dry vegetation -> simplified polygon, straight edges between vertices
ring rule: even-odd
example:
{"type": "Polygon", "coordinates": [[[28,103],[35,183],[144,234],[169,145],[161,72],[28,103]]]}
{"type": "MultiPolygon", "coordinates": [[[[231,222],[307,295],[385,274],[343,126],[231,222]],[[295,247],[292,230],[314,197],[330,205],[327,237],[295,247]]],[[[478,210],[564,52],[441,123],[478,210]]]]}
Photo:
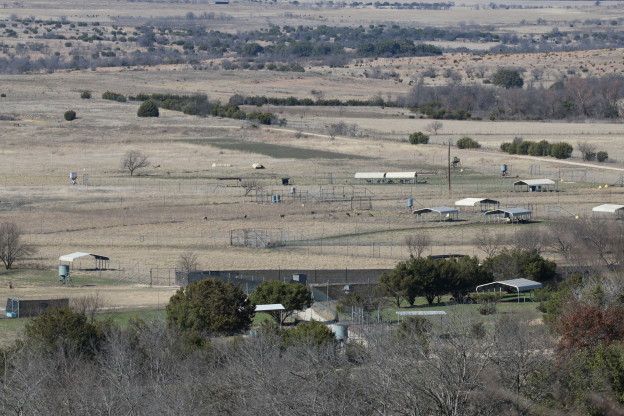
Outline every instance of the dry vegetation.
{"type": "MultiPolygon", "coordinates": [[[[3,221],[14,221],[26,231],[25,239],[39,249],[37,257],[25,261],[50,271],[50,284],[29,288],[17,281],[11,294],[25,297],[55,296],[68,291],[54,288],[57,256],[79,250],[109,255],[115,270],[102,274],[114,281],[148,283],[150,268],[159,268],[156,284],[169,284],[168,275],[182,253],[193,251],[201,269],[338,268],[390,268],[410,254],[404,241],[413,229],[430,229],[433,255],[453,252],[480,255],[474,240],[480,230],[502,227],[508,236],[523,226],[539,231],[541,224],[514,226],[485,224],[478,213],[466,212],[454,224],[416,220],[405,207],[406,198],[414,198],[418,206],[452,205],[458,198],[480,196],[502,200],[502,206],[532,204],[536,220],[591,215],[591,207],[600,203],[621,203],[624,168],[624,151],[618,140],[624,136],[624,123],[587,120],[581,123],[446,121],[428,145],[412,146],[404,141],[412,131],[424,131],[431,120],[410,118],[409,110],[394,108],[269,108],[289,122],[285,128],[254,128],[244,122],[211,117],[202,118],[162,109],[159,119],[136,118],[137,102],[119,103],[100,99],[102,92],[109,90],[129,95],[141,93],[204,93],[225,103],[232,94],[312,97],[312,90],[321,90],[326,98],[395,98],[410,91],[409,81],[426,68],[460,70],[466,82],[480,82],[469,78],[467,69],[479,66],[490,72],[503,65],[546,69],[539,82],[547,85],[571,68],[590,63],[593,75],[623,71],[621,50],[598,51],[509,55],[480,55],[477,62],[469,53],[446,54],[435,58],[409,58],[362,61],[343,68],[313,67],[302,73],[255,71],[202,71],[179,65],[139,68],[118,68],[36,74],[0,76],[0,132],[0,207],[3,221]],[[611,164],[583,163],[578,152],[568,161],[505,155],[497,150],[500,144],[517,136],[533,140],[588,142],[609,153],[611,164]],[[268,249],[237,248],[228,246],[230,229],[278,229],[298,244],[268,249]],[[293,146],[299,149],[289,159],[223,149],[199,139],[219,138],[293,146]],[[355,171],[419,171],[429,178],[427,185],[363,185],[352,180],[355,171]],[[501,179],[497,172],[501,163],[510,165],[513,176],[559,179],[559,192],[534,194],[511,193],[513,178],[501,179]],[[290,187],[281,185],[280,178],[288,177],[299,194],[310,195],[308,199],[278,204],[257,204],[254,193],[223,177],[237,177],[260,184],[264,192],[288,194],[290,187]],[[466,135],[482,143],[482,150],[451,150],[462,159],[462,169],[453,170],[451,193],[445,176],[446,144],[466,135]],[[348,203],[319,202],[321,190],[347,198],[354,192],[372,197],[372,210],[354,208],[348,203]],[[151,165],[131,176],[119,166],[124,154],[134,148],[149,156],[151,165]],[[296,157],[312,148],[368,158],[305,160],[296,157]],[[356,125],[362,137],[326,137],[326,126],[340,122],[356,125]],[[398,77],[365,78],[363,72],[376,70],[398,72],[398,77]],[[70,123],[63,120],[63,112],[73,108],[79,117],[70,123]],[[79,172],[78,185],[69,185],[69,171],[79,172]],[[93,91],[93,99],[80,100],[80,91],[93,91]],[[252,170],[252,163],[263,163],[265,170],[252,170]],[[90,186],[82,183],[88,174],[90,186]]],[[[25,1],[0,8],[0,21],[11,15],[62,18],[134,26],[148,17],[182,16],[188,12],[200,13],[215,5],[129,3],[25,1]]],[[[559,23],[574,20],[609,18],[607,7],[592,7],[593,2],[575,2],[572,10],[558,3],[548,10],[478,10],[470,4],[449,12],[384,11],[383,22],[445,25],[462,21],[488,23],[526,32],[547,27],[520,24],[521,19],[531,22],[542,16],[559,23]]],[[[379,24],[380,14],[372,9],[336,9],[240,3],[218,10],[234,19],[215,22],[215,28],[229,30],[249,24],[379,24]]],[[[72,288],[71,297],[102,290],[106,306],[157,306],[171,290],[101,286],[96,288],[72,288]]],[[[430,83],[444,82],[441,76],[430,83]]],[[[0,298],[10,291],[2,288],[0,298]]]]}

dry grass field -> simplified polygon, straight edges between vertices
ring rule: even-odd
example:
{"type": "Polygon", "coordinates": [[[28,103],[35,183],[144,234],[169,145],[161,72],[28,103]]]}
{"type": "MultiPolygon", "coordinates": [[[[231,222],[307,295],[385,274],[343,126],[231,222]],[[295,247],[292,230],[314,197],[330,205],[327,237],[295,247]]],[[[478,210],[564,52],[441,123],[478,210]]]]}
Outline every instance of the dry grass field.
{"type": "MultiPolygon", "coordinates": [[[[196,252],[202,270],[301,268],[390,268],[409,255],[403,238],[415,229],[427,230],[433,239],[432,254],[458,253],[482,256],[473,241],[479,229],[503,230],[510,236],[522,226],[538,231],[550,219],[589,215],[594,204],[623,202],[624,151],[620,143],[624,135],[624,123],[589,120],[585,122],[446,121],[428,145],[413,146],[404,141],[411,132],[424,130],[431,120],[410,118],[409,110],[393,108],[269,108],[288,122],[284,128],[253,127],[242,121],[210,117],[202,118],[162,109],[158,119],[136,117],[137,102],[119,103],[99,98],[108,90],[130,95],[141,93],[204,93],[225,103],[232,94],[311,97],[312,89],[323,91],[325,98],[393,98],[409,92],[409,76],[430,66],[463,70],[474,62],[466,52],[436,58],[382,59],[341,68],[315,67],[300,73],[257,71],[199,71],[180,65],[0,76],[0,115],[7,120],[0,121],[0,221],[14,221],[25,230],[24,238],[38,248],[37,256],[19,264],[49,271],[49,284],[14,281],[15,289],[0,288],[0,299],[10,295],[28,298],[47,296],[78,296],[99,291],[108,307],[160,307],[172,292],[170,275],[182,252],[196,252]],[[462,212],[458,222],[419,221],[406,208],[406,198],[414,198],[418,207],[453,206],[455,200],[469,196],[499,199],[503,205],[530,205],[534,210],[535,224],[510,226],[486,223],[479,213],[462,212]],[[568,161],[505,155],[498,150],[500,144],[517,136],[535,140],[589,142],[610,153],[611,163],[583,163],[577,151],[568,161]],[[96,286],[65,288],[56,283],[57,256],[80,250],[110,256],[112,270],[100,273],[96,286]],[[230,231],[239,229],[266,229],[283,237],[287,244],[271,248],[230,247],[230,231]],[[428,183],[395,185],[362,184],[352,178],[357,171],[419,171],[428,183]],[[508,164],[514,177],[557,179],[559,193],[512,193],[513,178],[500,178],[499,165],[508,164]],[[484,146],[479,150],[451,149],[452,156],[461,157],[462,167],[452,171],[450,193],[446,174],[448,142],[470,135],[484,146]],[[119,166],[125,151],[136,149],[149,156],[152,165],[132,177],[119,166]],[[258,203],[253,191],[247,197],[237,181],[219,179],[234,177],[257,182],[267,194],[284,194],[281,204],[258,203]],[[356,125],[361,137],[327,138],[325,126],[340,121],[356,125]],[[399,72],[401,80],[365,78],[362,73],[376,66],[399,72]],[[208,139],[224,139],[258,149],[256,153],[219,147],[208,139]],[[259,153],[263,144],[289,146],[286,157],[259,153]],[[312,149],[346,154],[342,158],[304,158],[312,149]],[[369,196],[371,206],[351,205],[350,196],[369,196]],[[66,122],[62,114],[71,108],[77,112],[77,120],[66,122]],[[79,172],[78,185],[69,185],[69,171],[79,172]],[[92,100],[79,99],[82,90],[93,90],[92,100]],[[265,165],[264,171],[250,168],[253,162],[265,165]],[[155,287],[147,288],[152,268],[155,287]],[[280,178],[290,178],[290,186],[283,186],[280,178]],[[297,198],[290,197],[290,187],[296,187],[297,198]]],[[[452,12],[354,10],[239,3],[227,9],[236,24],[262,25],[275,24],[348,24],[388,22],[443,25],[465,21],[521,28],[520,21],[546,16],[548,20],[561,21],[608,18],[609,11],[590,2],[574,2],[569,10],[561,3],[548,10],[477,10],[472,3],[452,12]]],[[[215,5],[94,2],[21,1],[0,7],[0,19],[12,15],[99,21],[105,24],[202,12],[215,5]]],[[[483,56],[479,64],[493,68],[510,65],[542,66],[550,71],[543,82],[550,82],[570,67],[591,60],[594,73],[623,71],[621,50],[587,52],[483,56]]],[[[13,277],[0,273],[5,282],[13,277]]]]}

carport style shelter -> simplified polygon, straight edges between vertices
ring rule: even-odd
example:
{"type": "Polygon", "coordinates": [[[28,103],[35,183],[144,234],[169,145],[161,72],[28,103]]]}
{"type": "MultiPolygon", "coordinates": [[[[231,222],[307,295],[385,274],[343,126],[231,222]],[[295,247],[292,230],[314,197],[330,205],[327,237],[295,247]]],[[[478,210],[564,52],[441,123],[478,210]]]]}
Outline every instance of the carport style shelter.
{"type": "Polygon", "coordinates": [[[475,207],[478,203],[481,211],[485,211],[498,208],[499,208],[500,202],[495,200],[484,198],[465,198],[455,202],[455,206],[466,207],[475,207]]]}
{"type": "Polygon", "coordinates": [[[520,302],[520,292],[527,292],[544,287],[541,283],[527,279],[523,278],[514,279],[501,281],[497,281],[485,284],[480,285],[476,287],[476,292],[485,291],[489,291],[483,289],[493,289],[495,292],[497,288],[500,293],[503,287],[515,289],[518,294],[517,302],[520,302]]]}
{"type": "Polygon", "coordinates": [[[447,207],[434,207],[430,208],[425,208],[412,211],[414,215],[418,215],[420,218],[424,214],[435,212],[439,214],[440,218],[440,221],[457,219],[458,214],[458,210],[453,208],[447,207]]]}
{"type": "Polygon", "coordinates": [[[494,217],[498,222],[503,221],[509,223],[517,223],[531,220],[532,211],[522,208],[507,208],[505,209],[497,209],[485,212],[484,216],[485,215],[488,219],[494,217]]]}
{"type": "Polygon", "coordinates": [[[531,192],[552,191],[551,187],[555,185],[555,182],[549,179],[532,179],[528,180],[523,180],[514,182],[514,191],[520,190],[522,191],[531,192]],[[524,188],[526,185],[526,191],[524,188]]]}
{"type": "Polygon", "coordinates": [[[110,258],[106,256],[96,254],[83,252],[75,252],[70,254],[59,256],[59,262],[68,262],[73,264],[74,260],[86,256],[93,256],[95,259],[95,269],[108,269],[108,263],[110,258]]]}
{"type": "Polygon", "coordinates": [[[592,212],[597,212],[614,214],[617,218],[622,218],[624,215],[624,205],[608,204],[604,204],[592,208],[592,212]]]}

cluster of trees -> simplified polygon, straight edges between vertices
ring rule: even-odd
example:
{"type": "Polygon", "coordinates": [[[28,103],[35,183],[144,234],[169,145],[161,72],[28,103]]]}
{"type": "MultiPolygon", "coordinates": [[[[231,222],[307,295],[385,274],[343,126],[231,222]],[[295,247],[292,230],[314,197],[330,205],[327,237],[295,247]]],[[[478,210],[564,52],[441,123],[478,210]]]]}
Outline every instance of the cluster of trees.
{"type": "Polygon", "coordinates": [[[427,86],[422,82],[417,83],[408,94],[397,99],[397,106],[413,108],[431,117],[444,118],[448,114],[473,114],[480,117],[487,116],[492,120],[503,119],[559,119],[584,117],[601,118],[615,118],[619,116],[617,101],[624,98],[624,78],[617,76],[606,76],[601,78],[591,77],[585,78],[575,77],[567,78],[557,82],[548,88],[537,87],[519,88],[493,88],[487,85],[465,85],[427,86]]]}
{"type": "Polygon", "coordinates": [[[538,142],[525,140],[521,137],[515,137],[512,142],[506,142],[500,145],[501,150],[510,154],[528,155],[535,156],[550,156],[559,159],[566,159],[571,157],[574,148],[569,144],[565,142],[561,142],[550,144],[547,140],[542,140],[538,142]]]}
{"type": "MultiPolygon", "coordinates": [[[[363,100],[351,99],[343,101],[339,99],[325,99],[320,97],[315,99],[307,98],[288,97],[284,98],[278,97],[254,96],[245,96],[236,94],[230,97],[228,103],[236,105],[252,105],[261,106],[265,105],[284,106],[383,106],[395,106],[394,102],[385,100],[381,97],[377,96],[368,100],[363,100]]],[[[317,91],[312,91],[313,95],[321,93],[317,91]]]]}
{"type": "Polygon", "coordinates": [[[473,292],[476,286],[496,280],[504,280],[518,278],[525,278],[541,282],[553,282],[556,274],[556,264],[544,258],[540,255],[530,250],[519,248],[505,248],[489,257],[482,263],[475,257],[464,256],[454,259],[436,259],[429,257],[417,257],[411,256],[409,260],[401,262],[388,274],[383,274],[380,278],[378,289],[380,293],[393,298],[396,306],[400,307],[403,301],[414,307],[417,297],[424,297],[430,306],[435,301],[440,302],[442,296],[450,294],[455,302],[463,303],[470,292],[473,292]]]}
{"type": "Polygon", "coordinates": [[[357,335],[362,341],[352,340],[341,349],[326,326],[312,321],[287,330],[275,325],[261,325],[256,337],[208,337],[201,343],[193,343],[175,326],[158,321],[148,322],[136,319],[123,328],[65,308],[45,313],[27,325],[23,339],[1,351],[0,410],[3,414],[101,414],[271,414],[286,413],[294,415],[327,414],[442,414],[446,415],[539,414],[616,414],[624,401],[624,388],[621,381],[624,358],[622,305],[599,306],[574,297],[579,293],[595,293],[595,287],[585,282],[573,290],[557,292],[561,302],[552,333],[547,326],[530,324],[531,316],[507,313],[489,326],[453,312],[434,325],[425,318],[410,318],[392,329],[385,325],[368,325],[357,335]],[[575,318],[575,327],[566,324],[575,318]]]}

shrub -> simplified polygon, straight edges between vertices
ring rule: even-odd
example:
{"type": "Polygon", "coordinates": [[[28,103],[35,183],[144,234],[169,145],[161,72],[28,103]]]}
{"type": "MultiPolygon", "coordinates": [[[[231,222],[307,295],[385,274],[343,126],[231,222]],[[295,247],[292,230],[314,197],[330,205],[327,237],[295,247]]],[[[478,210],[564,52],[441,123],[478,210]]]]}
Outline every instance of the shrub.
{"type": "Polygon", "coordinates": [[[82,99],[91,99],[92,97],[91,92],[87,90],[83,91],[82,90],[80,97],[82,99]]]}
{"type": "Polygon", "coordinates": [[[6,95],[5,93],[1,93],[0,96],[1,97],[3,98],[7,96],[6,95]]]}
{"type": "Polygon", "coordinates": [[[137,112],[137,117],[159,117],[159,111],[158,106],[155,101],[150,99],[142,103],[137,112]]]}
{"type": "Polygon", "coordinates": [[[458,148],[463,149],[473,149],[480,148],[481,146],[478,142],[473,139],[469,137],[464,137],[460,139],[459,139],[456,144],[458,148]]]}
{"type": "Polygon", "coordinates": [[[76,112],[72,110],[69,110],[64,113],[64,119],[67,121],[71,121],[76,119],[76,112]]]}
{"type": "Polygon", "coordinates": [[[487,302],[478,305],[478,310],[481,315],[486,315],[495,314],[496,312],[496,304],[494,303],[487,302]]]}
{"type": "Polygon", "coordinates": [[[427,144],[429,141],[429,136],[421,132],[416,132],[409,135],[409,142],[412,144],[427,144]]]}
{"type": "Polygon", "coordinates": [[[569,144],[565,142],[556,143],[551,145],[550,150],[550,156],[554,157],[558,159],[565,159],[570,158],[573,150],[573,147],[569,144]]]}
{"type": "Polygon", "coordinates": [[[596,158],[598,162],[605,162],[608,158],[609,157],[607,152],[605,151],[600,151],[596,153],[596,158]]]}
{"type": "Polygon", "coordinates": [[[106,92],[102,94],[102,98],[108,100],[116,101],[121,102],[126,102],[126,97],[122,94],[117,93],[108,91],[106,91],[106,92]]]}
{"type": "Polygon", "coordinates": [[[517,70],[507,69],[501,69],[496,72],[492,78],[492,83],[497,86],[503,87],[508,89],[511,88],[521,88],[523,85],[523,80],[520,74],[517,70]]]}

